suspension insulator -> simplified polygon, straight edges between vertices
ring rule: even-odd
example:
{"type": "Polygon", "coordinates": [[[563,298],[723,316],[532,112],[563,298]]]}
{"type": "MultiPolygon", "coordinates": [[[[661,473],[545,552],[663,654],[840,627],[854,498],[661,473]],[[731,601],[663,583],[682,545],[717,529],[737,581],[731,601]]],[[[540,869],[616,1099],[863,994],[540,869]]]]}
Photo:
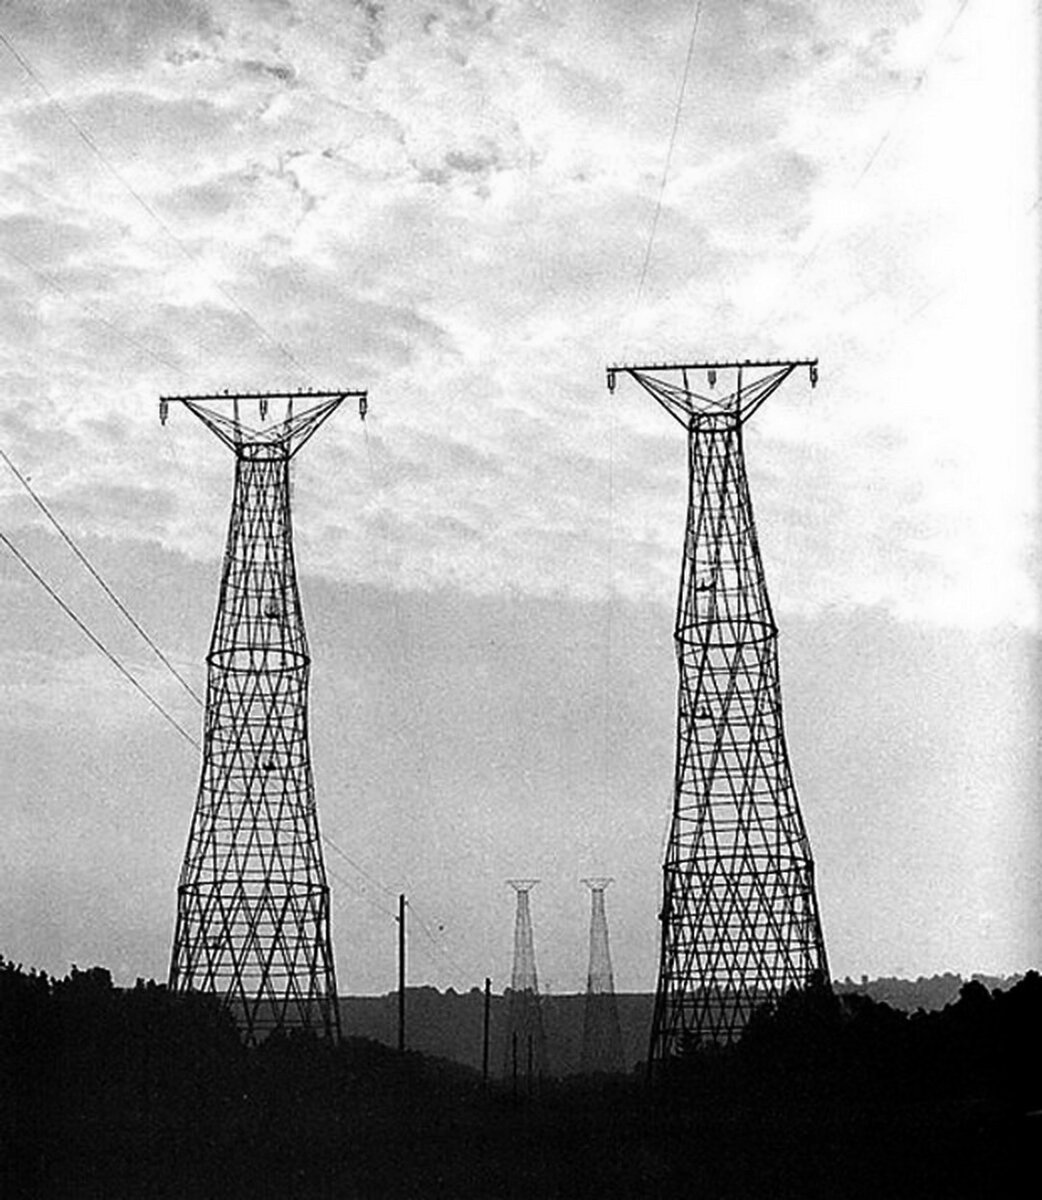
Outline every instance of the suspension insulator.
{"type": "Polygon", "coordinates": [[[816,362],[809,365],[809,373],[810,383],[812,387],[816,387],[818,380],[818,368],[816,362]]]}
{"type": "Polygon", "coordinates": [[[159,405],[159,414],[161,425],[165,426],[168,418],[169,410],[169,404],[167,400],[161,398],[159,405]]]}
{"type": "Polygon", "coordinates": [[[368,409],[368,405],[367,396],[363,395],[359,397],[359,416],[362,421],[364,421],[366,417],[368,409]]]}
{"type": "Polygon", "coordinates": [[[708,380],[710,388],[715,388],[716,380],[717,377],[715,369],[708,369],[708,380]]]}

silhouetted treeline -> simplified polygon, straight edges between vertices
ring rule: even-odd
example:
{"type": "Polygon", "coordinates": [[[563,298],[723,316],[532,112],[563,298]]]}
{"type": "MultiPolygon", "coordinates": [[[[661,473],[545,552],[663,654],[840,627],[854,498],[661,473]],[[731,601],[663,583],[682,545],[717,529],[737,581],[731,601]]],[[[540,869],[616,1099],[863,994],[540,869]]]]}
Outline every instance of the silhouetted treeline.
{"type": "Polygon", "coordinates": [[[336,1046],[305,1034],[271,1038],[258,1048],[243,1047],[231,1017],[207,996],[173,996],[153,982],[118,990],[100,967],[55,979],[0,961],[0,1195],[7,1197],[332,1197],[675,1197],[679,1195],[774,1197],[992,1196],[1008,1194],[1016,1164],[1034,1142],[1030,1112],[1042,1108],[1042,981],[1034,972],[1004,991],[969,982],[943,1011],[908,1015],[862,995],[838,996],[825,985],[785,997],[773,1011],[757,1013],[741,1043],[723,1050],[690,1049],[650,1091],[639,1075],[496,1085],[487,1094],[476,1071],[354,1037],[336,1046]]]}
{"type": "Polygon", "coordinates": [[[941,1009],[956,1000],[964,983],[977,981],[990,990],[998,989],[1007,990],[1024,978],[1020,975],[1006,977],[975,974],[968,980],[955,973],[947,972],[927,977],[922,975],[913,980],[886,976],[875,978],[862,976],[860,982],[853,981],[849,976],[833,985],[838,994],[860,993],[899,1009],[911,1012],[921,1009],[929,1012],[941,1009]]]}
{"type": "Polygon", "coordinates": [[[1042,1107],[1042,977],[1031,971],[1010,989],[990,991],[976,979],[962,984],[957,999],[939,1011],[907,1013],[858,993],[838,994],[822,983],[786,996],[773,1008],[755,1012],[739,1044],[707,1052],[694,1049],[674,1064],[674,1084],[692,1095],[720,1086],[726,1076],[729,1087],[811,1089],[847,1099],[872,1097],[997,1099],[1019,1108],[1042,1107]]]}
{"type": "MultiPolygon", "coordinates": [[[[423,986],[407,989],[407,1037],[409,1046],[424,1054],[451,1059],[478,1070],[482,1063],[483,992],[476,987],[467,992],[423,986]]],[[[859,993],[903,1011],[938,1010],[956,1000],[966,979],[957,974],[947,973],[911,980],[888,978],[835,981],[833,986],[839,994],[859,993]]],[[[586,994],[543,994],[542,1004],[549,1074],[564,1077],[580,1071],[586,994]]],[[[381,996],[345,996],[340,998],[342,1030],[392,1046],[397,1044],[397,992],[381,996]]],[[[626,1067],[628,1071],[646,1057],[655,995],[651,993],[616,993],[626,1067]]],[[[491,1001],[492,1061],[498,1071],[504,1058],[508,1005],[505,997],[493,994],[491,1001]]],[[[1021,977],[972,977],[990,988],[1008,989],[1021,977]]]]}
{"type": "Polygon", "coordinates": [[[402,1181],[417,1183],[410,1146],[434,1135],[448,1114],[461,1112],[480,1089],[480,1078],[460,1066],[396,1052],[364,1039],[346,1039],[337,1046],[303,1033],[269,1037],[259,1048],[244,1047],[232,1017],[207,995],[173,995],[163,986],[139,980],[133,989],[116,989],[106,969],[76,970],[59,980],[0,959],[0,1197],[101,1197],[271,1196],[310,1195],[334,1177],[352,1189],[335,1194],[395,1195],[402,1181]]]}

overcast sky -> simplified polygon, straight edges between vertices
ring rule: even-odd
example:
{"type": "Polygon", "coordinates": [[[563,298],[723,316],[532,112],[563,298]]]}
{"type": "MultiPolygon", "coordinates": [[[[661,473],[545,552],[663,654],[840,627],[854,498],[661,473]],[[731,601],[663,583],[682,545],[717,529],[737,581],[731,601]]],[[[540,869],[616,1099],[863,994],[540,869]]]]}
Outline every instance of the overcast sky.
{"type": "MultiPolygon", "coordinates": [[[[159,393],[326,385],[370,389],[369,442],[346,406],[300,454],[294,492],[299,570],[314,659],[314,760],[321,826],[354,863],[328,849],[338,970],[344,991],[384,991],[394,984],[394,894],[407,890],[416,910],[412,979],[460,988],[509,977],[514,899],[507,876],[540,877],[532,899],[537,961],[546,987],[566,992],[584,986],[589,874],[615,876],[607,901],[618,987],[654,986],[660,863],[670,800],[676,679],[670,637],[685,501],[683,433],[632,383],[606,394],[604,364],[621,360],[819,356],[819,388],[794,376],[753,419],[746,449],[769,586],[781,632],[782,677],[794,773],[817,864],[824,930],[833,974],[1013,971],[1039,965],[1042,838],[1038,808],[1038,9],[1026,0],[789,0],[448,2],[13,2],[0,4],[0,444],[184,673],[201,689],[230,495],[231,456],[186,413],[158,426],[159,393]]],[[[0,953],[52,970],[103,962],[122,980],[164,974],[199,761],[0,545],[0,953]]],[[[200,712],[119,619],[10,474],[1,473],[0,528],[181,722],[198,732],[200,712]]]]}

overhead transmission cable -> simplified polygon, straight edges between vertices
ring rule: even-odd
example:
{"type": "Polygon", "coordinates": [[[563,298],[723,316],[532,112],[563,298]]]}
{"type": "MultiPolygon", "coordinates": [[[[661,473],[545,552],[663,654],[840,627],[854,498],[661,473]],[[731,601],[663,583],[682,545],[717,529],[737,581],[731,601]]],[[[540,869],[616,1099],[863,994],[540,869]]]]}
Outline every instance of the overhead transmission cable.
{"type": "Polygon", "coordinates": [[[188,742],[198,751],[200,747],[198,742],[128,670],[118,658],[92,631],[1,530],[0,540],[28,572],[92,643],[116,668],[162,717],[188,742]]]}
{"type": "MultiPolygon", "coordinates": [[[[969,0],[962,0],[935,46],[926,64],[915,78],[911,87],[907,92],[900,107],[870,153],[858,174],[849,187],[851,194],[857,189],[872,170],[885,147],[889,142],[912,102],[921,89],[935,63],[940,52],[969,5],[969,0]]],[[[818,254],[831,235],[831,231],[825,230],[801,260],[789,278],[784,290],[788,292],[818,254]]],[[[763,328],[774,320],[780,306],[776,304],[753,332],[757,335],[763,328]]]]}
{"type": "Polygon", "coordinates": [[[155,361],[187,379],[190,375],[182,367],[157,352],[140,340],[107,318],[92,306],[77,298],[48,272],[37,267],[20,255],[6,247],[0,247],[0,253],[17,263],[47,285],[64,296],[84,311],[93,319],[106,327],[129,344],[136,347],[155,361]]]}
{"type": "Polygon", "coordinates": [[[37,506],[113,604],[150,648],[160,661],[195,702],[201,706],[203,701],[114,592],[92,563],[35,490],[27,478],[16,466],[4,450],[0,447],[0,457],[37,506]]]}
{"type": "MultiPolygon", "coordinates": [[[[608,756],[607,744],[610,739],[609,720],[609,699],[614,657],[614,605],[615,477],[615,407],[610,406],[609,418],[608,539],[606,644],[602,727],[604,728],[602,755],[605,765],[604,791],[611,792],[611,778],[607,768],[608,756]]],[[[685,100],[697,34],[705,0],[695,2],[684,67],[674,109],[673,120],[651,225],[640,270],[637,288],[633,304],[633,311],[639,310],[650,265],[685,100]]]]}
{"type": "MultiPolygon", "coordinates": [[[[91,642],[150,705],[197,751],[202,751],[199,743],[133,675],[110,649],[101,640],[4,533],[0,530],[0,540],[23,567],[91,642]]],[[[112,601],[142,635],[171,672],[175,675],[197,703],[202,703],[197,694],[189,687],[104,582],[39,499],[4,451],[0,448],[0,456],[16,475],[77,554],[83,564],[97,580],[112,601]]],[[[367,882],[392,899],[396,894],[349,855],[328,835],[323,834],[322,839],[367,882]]],[[[378,902],[339,873],[327,867],[337,881],[350,889],[383,916],[396,920],[396,914],[378,902]]],[[[418,925],[431,943],[464,979],[467,974],[439,943],[411,904],[418,925]]]]}
{"type": "MultiPolygon", "coordinates": [[[[135,629],[198,705],[203,706],[203,701],[177,671],[160,649],[112,590],[4,450],[0,447],[0,457],[114,605],[135,629]]],[[[58,594],[7,537],[0,532],[0,539],[25,568],[98,649],[102,652],[135,688],[198,752],[201,746],[133,676],[58,594]]],[[[322,840],[370,885],[393,900],[398,895],[351,856],[329,834],[322,834],[322,840]]],[[[466,978],[466,972],[437,939],[416,909],[415,904],[410,901],[410,908],[419,927],[428,940],[462,979],[466,978]]],[[[356,894],[383,916],[397,921],[397,915],[338,872],[327,867],[333,877],[356,894]]]]}
{"type": "Polygon", "coordinates": [[[676,102],[672,127],[651,226],[640,273],[634,308],[639,307],[651,259],[653,247],[662,209],[664,195],[679,127],[690,71],[695,41],[703,6],[704,0],[697,0],[695,8],[682,79],[676,102]]]}
{"type": "Polygon", "coordinates": [[[258,334],[281,354],[306,381],[312,382],[309,373],[287,347],[268,331],[246,307],[208,271],[198,255],[175,233],[157,211],[110,160],[84,125],[78,121],[48,86],[29,61],[18,49],[4,31],[0,28],[0,41],[29,77],[58,110],[80,139],[99,160],[114,179],[138,204],[193,265],[200,268],[208,280],[258,334]]]}

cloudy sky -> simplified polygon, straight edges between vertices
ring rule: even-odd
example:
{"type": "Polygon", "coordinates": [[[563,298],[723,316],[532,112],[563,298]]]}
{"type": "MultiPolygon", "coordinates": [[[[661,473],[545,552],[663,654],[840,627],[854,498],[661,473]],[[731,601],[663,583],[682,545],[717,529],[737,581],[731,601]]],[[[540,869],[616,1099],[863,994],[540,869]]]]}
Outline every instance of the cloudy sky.
{"type": "MultiPolygon", "coordinates": [[[[331,870],[338,974],[344,991],[387,991],[394,981],[393,896],[405,889],[415,906],[412,979],[460,988],[509,977],[514,876],[539,877],[532,907],[541,980],[555,992],[584,986],[588,902],[581,876],[614,875],[607,908],[619,988],[654,986],[659,870],[670,797],[675,681],[670,635],[685,497],[683,433],[631,383],[605,393],[605,363],[681,358],[820,357],[819,388],[794,377],[755,417],[746,444],[761,541],[778,622],[790,753],[816,861],[832,973],[1009,972],[1039,965],[1037,422],[1038,334],[1037,5],[979,0],[510,0],[487,2],[8,0],[0,6],[0,445],[186,677],[201,689],[230,492],[231,456],[185,413],[159,428],[159,393],[317,385],[370,389],[369,437],[346,406],[300,455],[295,484],[298,560],[313,652],[313,761],[331,870]]],[[[164,974],[199,761],[0,545],[0,953],[53,971],[102,962],[121,980],[164,974]]],[[[0,529],[180,722],[197,732],[200,712],[105,600],[10,473],[0,469],[0,529]]]]}

